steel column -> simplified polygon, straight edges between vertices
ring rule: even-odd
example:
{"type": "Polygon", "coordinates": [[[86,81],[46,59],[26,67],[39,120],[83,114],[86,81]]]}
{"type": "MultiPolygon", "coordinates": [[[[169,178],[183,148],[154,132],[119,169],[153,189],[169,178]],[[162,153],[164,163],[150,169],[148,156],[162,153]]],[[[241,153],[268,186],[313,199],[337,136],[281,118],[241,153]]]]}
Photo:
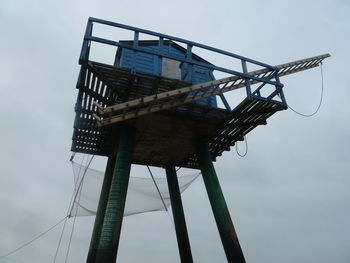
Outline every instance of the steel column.
{"type": "Polygon", "coordinates": [[[181,261],[183,263],[189,263],[193,262],[186,224],[181,198],[175,166],[170,166],[165,167],[170,197],[171,203],[176,232],[177,240],[181,261]]]}
{"type": "Polygon", "coordinates": [[[133,152],[133,147],[135,134],[134,131],[128,128],[124,127],[121,131],[115,165],[106,210],[102,228],[100,238],[96,259],[96,263],[114,263],[116,260],[122,224],[126,198],[133,152]]]}
{"type": "Polygon", "coordinates": [[[87,259],[86,263],[94,263],[96,258],[97,251],[104,219],[111,184],[115,165],[115,156],[110,156],[108,159],[102,187],[98,206],[94,225],[91,240],[87,259]]]}
{"type": "Polygon", "coordinates": [[[217,226],[221,239],[226,255],[228,262],[237,263],[244,263],[245,261],[244,256],[239,243],[227,206],[214,168],[211,157],[209,151],[207,142],[199,142],[197,146],[197,156],[200,167],[207,192],[217,226]]]}

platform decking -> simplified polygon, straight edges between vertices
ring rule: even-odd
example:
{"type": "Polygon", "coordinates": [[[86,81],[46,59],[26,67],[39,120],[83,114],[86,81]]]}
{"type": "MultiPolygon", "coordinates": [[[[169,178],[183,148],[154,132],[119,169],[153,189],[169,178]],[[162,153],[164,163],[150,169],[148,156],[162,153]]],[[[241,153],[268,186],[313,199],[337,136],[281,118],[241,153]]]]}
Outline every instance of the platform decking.
{"type": "Polygon", "coordinates": [[[106,127],[98,127],[92,113],[98,114],[97,108],[93,101],[105,107],[113,105],[149,95],[181,88],[189,85],[189,83],[144,73],[135,73],[128,69],[118,68],[104,64],[91,61],[81,66],[81,71],[77,86],[79,93],[76,108],[76,117],[73,136],[72,151],[91,154],[107,156],[115,149],[120,125],[129,125],[135,127],[137,131],[133,162],[137,164],[144,164],[163,167],[169,164],[191,168],[198,168],[198,164],[194,153],[196,140],[200,138],[208,141],[213,160],[224,152],[229,150],[237,141],[243,140],[244,136],[259,125],[266,125],[266,120],[276,112],[285,109],[283,105],[260,99],[255,98],[251,100],[246,99],[230,112],[226,109],[214,108],[191,103],[132,119],[106,127]]]}
{"type": "Polygon", "coordinates": [[[95,18],[89,18],[85,33],[79,61],[81,67],[77,85],[78,95],[75,109],[76,113],[71,151],[97,155],[109,156],[116,148],[121,125],[128,125],[136,128],[136,143],[134,147],[133,163],[163,167],[173,165],[191,168],[199,168],[195,153],[195,145],[198,140],[206,140],[209,144],[209,150],[213,160],[234,145],[257,126],[264,125],[273,114],[288,107],[283,92],[283,85],[280,81],[279,77],[319,66],[322,61],[331,55],[326,54],[274,66],[223,50],[180,38],[95,18]],[[158,60],[156,74],[138,72],[134,66],[128,69],[91,61],[90,54],[91,43],[111,46],[117,49],[127,49],[133,51],[135,64],[138,52],[154,56],[158,60]],[[229,74],[228,78],[193,85],[193,79],[189,78],[190,83],[180,80],[166,78],[161,75],[163,59],[169,59],[187,65],[187,76],[191,76],[196,65],[213,71],[229,74]],[[193,100],[219,95],[240,88],[246,89],[246,96],[238,106],[233,107],[223,100],[226,109],[215,108],[192,103],[193,100]],[[193,48],[223,56],[232,61],[232,65],[237,62],[241,65],[241,69],[226,68],[194,59],[196,55],[191,52],[193,48]],[[133,34],[133,40],[128,42],[102,38],[94,34],[93,29],[94,24],[126,30],[133,34]],[[179,56],[162,51],[167,40],[183,47],[185,56],[179,56]],[[140,34],[155,38],[159,48],[150,50],[143,48],[139,39],[140,34]],[[255,71],[247,71],[250,66],[254,66],[255,71]]]}

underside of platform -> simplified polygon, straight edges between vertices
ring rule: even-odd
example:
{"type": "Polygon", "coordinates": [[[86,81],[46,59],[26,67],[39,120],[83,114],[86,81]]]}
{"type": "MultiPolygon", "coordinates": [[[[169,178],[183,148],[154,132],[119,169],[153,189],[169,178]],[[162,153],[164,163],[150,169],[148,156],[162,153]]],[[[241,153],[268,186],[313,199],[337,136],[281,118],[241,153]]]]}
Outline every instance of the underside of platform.
{"type": "Polygon", "coordinates": [[[109,156],[116,147],[121,125],[128,125],[136,128],[136,140],[133,159],[133,163],[163,167],[173,165],[190,168],[198,168],[198,163],[195,154],[195,144],[198,139],[203,139],[209,141],[209,148],[213,161],[224,152],[229,150],[238,141],[243,140],[244,136],[259,125],[266,125],[266,120],[276,112],[285,109],[284,105],[261,98],[246,99],[231,111],[225,109],[215,108],[197,104],[189,103],[173,108],[111,125],[98,128],[92,114],[97,112],[97,108],[93,102],[98,103],[103,106],[108,106],[157,93],[181,88],[190,85],[185,82],[144,73],[137,73],[127,69],[115,67],[91,61],[82,65],[77,87],[79,91],[78,98],[75,109],[76,113],[73,136],[72,151],[90,154],[109,156]]]}

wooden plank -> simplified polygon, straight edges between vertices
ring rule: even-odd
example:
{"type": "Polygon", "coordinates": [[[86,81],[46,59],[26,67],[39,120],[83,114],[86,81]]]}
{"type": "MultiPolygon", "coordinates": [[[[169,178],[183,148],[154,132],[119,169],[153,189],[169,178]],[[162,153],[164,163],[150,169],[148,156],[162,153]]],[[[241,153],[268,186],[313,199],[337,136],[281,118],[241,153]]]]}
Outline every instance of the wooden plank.
{"type": "MultiPolygon", "coordinates": [[[[237,80],[241,80],[241,82],[218,90],[215,90],[207,96],[217,95],[234,89],[240,88],[245,86],[244,80],[240,77],[236,76],[231,77],[225,78],[222,79],[199,84],[172,91],[161,93],[131,101],[125,103],[112,106],[104,109],[101,113],[102,114],[113,111],[116,111],[120,109],[136,106],[164,98],[168,98],[191,92],[202,89],[211,87],[222,84],[227,85],[227,83],[232,82],[237,80]]],[[[321,57],[323,59],[329,56],[327,53],[326,55],[309,58],[276,66],[279,69],[296,65],[316,60],[318,61],[321,57]]],[[[247,73],[252,76],[258,76],[272,71],[269,69],[262,69],[258,70],[247,73]]],[[[195,98],[205,98],[204,94],[198,94],[195,98]]],[[[300,67],[299,69],[295,69],[292,73],[302,70],[300,67]]],[[[258,83],[259,81],[252,79],[251,82],[254,83],[258,83]]],[[[291,74],[291,73],[285,71],[284,75],[291,74]]]]}
{"type": "MultiPolygon", "coordinates": [[[[222,134],[210,137],[210,152],[213,158],[221,155],[225,151],[230,150],[230,146],[243,138],[243,136],[256,127],[263,124],[266,119],[273,115],[276,111],[281,109],[279,105],[275,105],[264,101],[257,105],[251,102],[242,105],[240,112],[228,119],[224,115],[221,117],[224,126],[221,130],[222,134]]],[[[95,110],[95,106],[91,107],[91,98],[85,96],[89,95],[96,101],[96,93],[111,99],[117,95],[105,84],[100,85],[91,83],[91,89],[89,89],[89,94],[85,94],[80,107],[86,107],[83,109],[77,109],[76,125],[74,135],[72,148],[74,151],[104,155],[110,151],[110,140],[109,133],[97,127],[95,121],[91,118],[92,114],[95,110]],[[98,134],[84,131],[102,132],[98,134]],[[86,103],[85,99],[89,100],[86,103]]],[[[167,109],[179,114],[186,114],[195,120],[195,116],[204,113],[206,109],[197,110],[195,104],[183,104],[199,98],[204,94],[191,98],[186,98],[186,94],[174,95],[175,99],[171,102],[172,96],[168,96],[150,103],[152,105],[145,104],[132,107],[119,114],[125,114],[124,120],[133,114],[138,116],[150,107],[155,109],[162,110],[167,109]],[[189,105],[194,107],[192,110],[189,105]],[[175,109],[174,107],[180,107],[175,109]]],[[[285,75],[317,66],[323,58],[312,61],[302,61],[303,64],[298,67],[291,65],[283,73],[284,68],[280,69],[280,75],[285,75]]],[[[184,83],[182,82],[176,83],[173,81],[159,81],[158,91],[162,93],[162,91],[171,92],[184,83]]],[[[186,167],[197,168],[198,164],[196,158],[193,154],[190,154],[178,163],[186,167]]],[[[237,79],[233,81],[220,84],[217,90],[221,92],[227,88],[232,86],[244,84],[242,79],[237,79]]],[[[142,96],[150,91],[146,89],[140,89],[129,96],[142,96]]],[[[117,70],[115,72],[124,79],[117,79],[121,84],[126,86],[124,76],[131,76],[124,72],[119,74],[117,70]]],[[[152,87],[156,78],[147,78],[143,84],[152,87]]],[[[259,73],[265,77],[272,75],[271,71],[260,70],[259,73]]],[[[103,70],[109,75],[114,72],[108,68],[103,70]]],[[[204,96],[211,96],[214,94],[205,91],[204,96]]],[[[96,83],[101,79],[91,71],[96,77],[96,83]]],[[[208,119],[209,111],[203,119],[208,119]]],[[[104,103],[100,106],[104,107],[108,104],[104,103]]],[[[104,78],[109,80],[109,76],[104,78]]],[[[153,164],[159,165],[157,162],[153,164]]],[[[100,121],[107,121],[105,119],[100,121]]]]}
{"type": "MultiPolygon", "coordinates": [[[[240,88],[246,86],[244,80],[236,76],[235,76],[196,85],[171,91],[144,97],[141,98],[105,108],[99,107],[99,111],[101,115],[124,109],[128,109],[137,106],[144,105],[148,103],[159,101],[162,99],[168,99],[171,101],[162,102],[163,106],[155,105],[146,106],[145,109],[139,109],[126,113],[125,112],[121,115],[113,116],[105,121],[100,122],[99,125],[106,125],[132,118],[176,106],[199,99],[224,93],[225,92],[240,88]],[[218,85],[223,85],[226,87],[204,92],[195,96],[178,99],[178,97],[186,95],[190,92],[201,90],[218,85]],[[234,84],[229,85],[230,81],[234,84]],[[237,83],[232,81],[240,81],[237,83]]],[[[316,58],[302,59],[300,63],[310,63],[313,59],[317,62],[321,56],[317,56],[316,58]]],[[[266,69],[254,71],[248,74],[258,76],[258,75],[266,73],[266,69]]],[[[295,68],[289,72],[290,71],[285,71],[283,75],[289,74],[306,69],[301,67],[299,68],[295,68]]],[[[251,84],[257,83],[257,80],[251,79],[251,84]]],[[[307,68],[319,65],[316,63],[308,66],[307,68]]],[[[297,65],[293,63],[288,63],[288,67],[292,66],[297,65]]],[[[282,68],[280,64],[279,68],[282,68]]]]}

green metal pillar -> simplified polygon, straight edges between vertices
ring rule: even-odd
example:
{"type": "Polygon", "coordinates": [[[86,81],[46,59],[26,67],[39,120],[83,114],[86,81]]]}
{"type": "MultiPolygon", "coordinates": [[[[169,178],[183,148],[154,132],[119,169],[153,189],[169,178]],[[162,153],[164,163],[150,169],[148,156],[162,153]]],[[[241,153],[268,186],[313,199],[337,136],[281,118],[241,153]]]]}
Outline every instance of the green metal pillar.
{"type": "Polygon", "coordinates": [[[134,139],[135,135],[134,131],[125,127],[121,129],[115,166],[106,209],[102,228],[98,248],[96,259],[95,263],[114,263],[116,260],[122,224],[128,185],[129,181],[131,164],[132,160],[134,139]]]}
{"type": "Polygon", "coordinates": [[[212,162],[207,143],[205,142],[199,142],[197,146],[197,156],[200,167],[207,192],[218,229],[228,262],[237,263],[244,263],[245,261],[244,256],[242,251],[227,207],[219,182],[212,162]]]}
{"type": "Polygon", "coordinates": [[[187,230],[181,198],[175,166],[169,166],[165,167],[170,197],[171,203],[176,232],[177,240],[181,261],[182,263],[193,262],[191,250],[187,230]]]}
{"type": "Polygon", "coordinates": [[[108,200],[113,173],[115,165],[115,156],[110,156],[108,159],[102,187],[98,206],[94,225],[91,240],[87,259],[86,263],[94,263],[96,259],[96,256],[100,239],[101,232],[105,214],[105,212],[108,200]]]}

